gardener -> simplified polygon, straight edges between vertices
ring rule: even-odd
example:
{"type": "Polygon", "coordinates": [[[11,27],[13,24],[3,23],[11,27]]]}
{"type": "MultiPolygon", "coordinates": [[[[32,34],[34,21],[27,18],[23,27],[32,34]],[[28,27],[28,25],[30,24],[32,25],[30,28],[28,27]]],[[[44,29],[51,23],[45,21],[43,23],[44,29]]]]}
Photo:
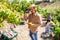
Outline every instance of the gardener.
{"type": "Polygon", "coordinates": [[[41,24],[41,16],[37,14],[39,13],[36,12],[37,8],[36,10],[36,4],[35,6],[34,4],[30,6],[30,9],[31,13],[28,18],[28,27],[30,30],[30,36],[32,40],[38,40],[38,34],[37,36],[38,32],[38,28],[41,24]]]}
{"type": "Polygon", "coordinates": [[[48,13],[47,20],[46,24],[52,20],[52,17],[50,13],[48,13]]]}

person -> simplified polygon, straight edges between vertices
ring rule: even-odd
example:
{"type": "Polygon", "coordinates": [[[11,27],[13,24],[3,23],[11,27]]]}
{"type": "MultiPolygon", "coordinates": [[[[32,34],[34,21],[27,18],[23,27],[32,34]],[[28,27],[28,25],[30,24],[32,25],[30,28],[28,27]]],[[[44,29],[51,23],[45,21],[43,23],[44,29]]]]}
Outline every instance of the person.
{"type": "Polygon", "coordinates": [[[31,12],[28,17],[28,27],[30,31],[29,32],[31,33],[29,33],[32,40],[38,40],[38,29],[42,22],[41,17],[42,16],[37,13],[36,5],[34,4],[33,3],[30,7],[30,12],[31,12]]]}
{"type": "Polygon", "coordinates": [[[52,20],[52,17],[50,13],[48,13],[47,20],[46,24],[52,20]]]}
{"type": "Polygon", "coordinates": [[[41,36],[43,39],[47,40],[48,37],[48,40],[53,40],[51,39],[53,35],[52,32],[53,34],[53,29],[55,25],[53,21],[51,21],[47,23],[45,30],[46,31],[42,33],[41,36]]]}
{"type": "Polygon", "coordinates": [[[29,8],[26,8],[24,15],[24,20],[27,21],[27,19],[29,12],[29,8]]]}
{"type": "Polygon", "coordinates": [[[52,32],[54,25],[55,25],[53,21],[51,21],[47,23],[45,32],[49,33],[52,32]]]}

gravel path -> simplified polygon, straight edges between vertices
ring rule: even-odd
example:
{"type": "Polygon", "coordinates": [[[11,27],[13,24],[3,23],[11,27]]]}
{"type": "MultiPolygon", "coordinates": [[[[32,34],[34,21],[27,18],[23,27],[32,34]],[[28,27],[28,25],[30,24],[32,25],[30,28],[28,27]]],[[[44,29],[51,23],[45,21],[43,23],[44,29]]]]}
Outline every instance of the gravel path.
{"type": "MultiPolygon", "coordinates": [[[[15,38],[13,39],[16,40],[31,40],[30,36],[29,35],[29,31],[27,23],[26,25],[20,25],[16,27],[18,28],[14,29],[18,32],[18,36],[15,38]]],[[[44,39],[40,38],[42,32],[44,32],[45,28],[46,27],[39,27],[38,34],[39,38],[38,36],[39,40],[43,40],[44,39]]]]}

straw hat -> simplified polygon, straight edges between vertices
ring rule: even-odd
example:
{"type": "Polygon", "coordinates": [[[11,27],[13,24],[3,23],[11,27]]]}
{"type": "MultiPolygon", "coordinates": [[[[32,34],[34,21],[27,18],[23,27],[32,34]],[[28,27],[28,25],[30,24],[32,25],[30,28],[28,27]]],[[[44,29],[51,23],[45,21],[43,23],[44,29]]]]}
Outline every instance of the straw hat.
{"type": "Polygon", "coordinates": [[[50,24],[54,25],[55,24],[51,21],[50,20],[50,24]]]}
{"type": "Polygon", "coordinates": [[[35,9],[37,5],[33,4],[30,6],[30,8],[35,7],[35,9]]]}

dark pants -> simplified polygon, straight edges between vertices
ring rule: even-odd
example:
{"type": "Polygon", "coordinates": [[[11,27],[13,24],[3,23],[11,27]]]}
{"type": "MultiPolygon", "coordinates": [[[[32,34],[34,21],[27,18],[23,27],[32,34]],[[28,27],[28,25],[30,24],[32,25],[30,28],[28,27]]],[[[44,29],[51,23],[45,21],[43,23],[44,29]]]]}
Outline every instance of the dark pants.
{"type": "Polygon", "coordinates": [[[38,40],[38,32],[34,33],[33,34],[30,30],[30,36],[32,40],[38,40]]]}

